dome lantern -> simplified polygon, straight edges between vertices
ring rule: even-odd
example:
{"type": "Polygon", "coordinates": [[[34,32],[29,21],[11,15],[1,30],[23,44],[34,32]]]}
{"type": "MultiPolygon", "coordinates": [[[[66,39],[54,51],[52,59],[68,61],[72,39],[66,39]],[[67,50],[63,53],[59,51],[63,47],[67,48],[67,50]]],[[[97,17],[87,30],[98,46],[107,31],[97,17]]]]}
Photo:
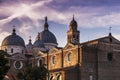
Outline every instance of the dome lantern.
{"type": "Polygon", "coordinates": [[[47,22],[47,15],[45,18],[44,30],[48,30],[48,26],[49,26],[47,22]]]}
{"type": "Polygon", "coordinates": [[[13,25],[13,31],[12,35],[16,35],[15,25],[14,27],[13,25]]]}

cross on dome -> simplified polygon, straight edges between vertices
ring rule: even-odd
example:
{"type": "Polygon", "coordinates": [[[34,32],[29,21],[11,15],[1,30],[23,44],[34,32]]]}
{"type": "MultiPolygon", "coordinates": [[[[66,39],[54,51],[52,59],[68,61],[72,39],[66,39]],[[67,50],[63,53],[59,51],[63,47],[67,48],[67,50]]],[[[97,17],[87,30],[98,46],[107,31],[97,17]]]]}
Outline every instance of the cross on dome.
{"type": "Polygon", "coordinates": [[[11,34],[15,35],[16,33],[15,27],[17,26],[13,26],[13,33],[11,34]]]}

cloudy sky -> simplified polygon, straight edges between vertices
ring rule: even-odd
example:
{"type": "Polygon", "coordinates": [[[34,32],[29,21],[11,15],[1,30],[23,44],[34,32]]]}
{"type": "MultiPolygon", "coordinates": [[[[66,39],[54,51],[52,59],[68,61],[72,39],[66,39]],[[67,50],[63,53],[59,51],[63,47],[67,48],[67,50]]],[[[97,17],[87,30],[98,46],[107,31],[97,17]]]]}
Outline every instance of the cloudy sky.
{"type": "Polygon", "coordinates": [[[34,43],[36,35],[43,30],[44,21],[44,17],[46,16],[48,17],[49,29],[50,31],[54,33],[57,39],[59,46],[65,46],[67,40],[66,39],[66,33],[69,28],[69,24],[72,19],[73,15],[73,13],[78,24],[78,28],[80,31],[80,41],[83,42],[94,39],[102,37],[107,36],[109,32],[109,28],[111,25],[112,29],[111,31],[113,35],[114,36],[120,40],[120,1],[118,0],[0,0],[0,45],[4,38],[12,33],[13,26],[16,26],[17,34],[20,35],[25,41],[27,45],[29,38],[30,35],[32,38],[32,42],[34,43]]]}

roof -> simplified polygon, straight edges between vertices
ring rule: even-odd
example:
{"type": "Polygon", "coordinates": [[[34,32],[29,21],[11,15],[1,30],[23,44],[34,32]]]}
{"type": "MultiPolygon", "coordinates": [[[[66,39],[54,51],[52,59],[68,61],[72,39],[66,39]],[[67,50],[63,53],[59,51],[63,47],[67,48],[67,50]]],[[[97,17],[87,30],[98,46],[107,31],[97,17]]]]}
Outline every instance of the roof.
{"type": "Polygon", "coordinates": [[[95,43],[100,42],[110,42],[110,37],[112,39],[113,43],[119,44],[118,43],[120,44],[120,41],[116,39],[116,38],[111,35],[110,35],[96,39],[85,42],[81,43],[81,45],[83,45],[91,43],[93,43],[97,42],[95,43]]]}

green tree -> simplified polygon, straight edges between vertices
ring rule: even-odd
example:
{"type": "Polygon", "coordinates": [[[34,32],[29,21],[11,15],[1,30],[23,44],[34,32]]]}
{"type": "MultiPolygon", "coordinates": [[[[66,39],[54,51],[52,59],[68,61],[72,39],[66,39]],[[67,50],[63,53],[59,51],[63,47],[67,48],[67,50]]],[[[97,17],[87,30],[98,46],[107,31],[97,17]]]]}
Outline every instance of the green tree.
{"type": "Polygon", "coordinates": [[[8,63],[8,59],[5,58],[5,54],[8,54],[2,50],[0,50],[0,80],[3,80],[5,76],[9,69],[9,66],[7,65],[8,63]]]}
{"type": "Polygon", "coordinates": [[[41,65],[41,66],[38,67],[38,66],[33,67],[27,66],[24,68],[24,70],[19,71],[18,73],[18,77],[20,80],[24,79],[22,80],[46,80],[47,69],[43,66],[45,65],[41,65]]]}

